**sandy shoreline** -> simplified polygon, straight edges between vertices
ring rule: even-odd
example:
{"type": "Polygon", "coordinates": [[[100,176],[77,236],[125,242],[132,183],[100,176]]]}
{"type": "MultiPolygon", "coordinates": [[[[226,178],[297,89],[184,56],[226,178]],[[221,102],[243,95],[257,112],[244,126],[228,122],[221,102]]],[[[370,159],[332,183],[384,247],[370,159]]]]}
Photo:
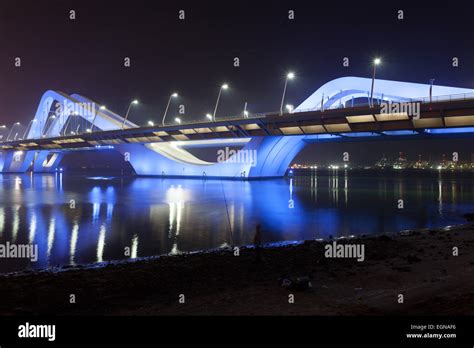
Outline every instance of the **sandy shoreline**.
{"type": "Polygon", "coordinates": [[[107,263],[99,267],[71,269],[63,272],[40,271],[0,277],[0,315],[30,314],[35,315],[57,314],[170,315],[385,315],[405,314],[414,315],[474,315],[474,226],[470,223],[451,230],[441,229],[337,240],[338,244],[364,244],[365,258],[363,262],[345,258],[326,258],[324,248],[328,241],[308,241],[264,249],[262,262],[256,263],[254,248],[240,248],[240,256],[234,256],[232,249],[209,252],[148,258],[130,262],[107,263]],[[313,288],[304,290],[289,289],[279,285],[279,278],[309,277],[313,288]],[[75,295],[76,304],[69,303],[71,293],[75,295]],[[458,247],[459,255],[453,257],[453,247],[458,247]],[[290,294],[294,296],[294,303],[289,303],[290,294]],[[405,303],[399,303],[401,293],[405,303]]]}

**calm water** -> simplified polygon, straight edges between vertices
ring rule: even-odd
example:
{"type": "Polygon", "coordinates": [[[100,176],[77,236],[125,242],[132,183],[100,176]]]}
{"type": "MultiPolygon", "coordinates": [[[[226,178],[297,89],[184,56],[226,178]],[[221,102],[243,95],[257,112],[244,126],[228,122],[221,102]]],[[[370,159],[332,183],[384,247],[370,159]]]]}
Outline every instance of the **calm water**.
{"type": "Polygon", "coordinates": [[[401,173],[342,173],[336,175],[320,174],[265,181],[222,181],[191,179],[127,178],[73,176],[68,174],[46,175],[0,175],[0,242],[33,243],[38,245],[39,255],[38,261],[33,263],[25,259],[0,259],[0,272],[4,272],[69,264],[77,264],[215,248],[227,245],[239,245],[252,243],[255,223],[260,223],[264,231],[264,242],[270,242],[322,238],[333,236],[367,234],[407,229],[448,225],[464,222],[462,214],[474,211],[474,174],[432,173],[428,175],[401,173]],[[397,209],[397,199],[404,199],[405,210],[397,209]],[[124,256],[127,246],[130,250],[130,256],[124,256]]]}

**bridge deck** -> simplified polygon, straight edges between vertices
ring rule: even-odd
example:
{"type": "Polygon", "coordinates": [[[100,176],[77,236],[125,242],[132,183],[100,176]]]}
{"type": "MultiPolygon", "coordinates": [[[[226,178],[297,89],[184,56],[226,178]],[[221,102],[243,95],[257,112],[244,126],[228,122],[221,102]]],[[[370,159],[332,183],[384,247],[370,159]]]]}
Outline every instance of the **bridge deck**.
{"type": "Polygon", "coordinates": [[[406,113],[381,113],[381,106],[370,108],[366,106],[286,114],[282,116],[275,114],[254,118],[225,119],[214,122],[201,122],[162,127],[158,126],[142,127],[104,131],[59,137],[38,139],[19,140],[0,143],[0,149],[7,150],[44,150],[84,148],[102,146],[112,146],[116,144],[162,142],[160,141],[181,141],[219,139],[234,139],[260,136],[285,135],[290,136],[295,135],[365,133],[370,132],[374,133],[387,134],[391,131],[397,131],[406,130],[421,133],[426,129],[442,129],[474,126],[474,99],[457,101],[420,104],[420,118],[413,118],[406,113]]]}

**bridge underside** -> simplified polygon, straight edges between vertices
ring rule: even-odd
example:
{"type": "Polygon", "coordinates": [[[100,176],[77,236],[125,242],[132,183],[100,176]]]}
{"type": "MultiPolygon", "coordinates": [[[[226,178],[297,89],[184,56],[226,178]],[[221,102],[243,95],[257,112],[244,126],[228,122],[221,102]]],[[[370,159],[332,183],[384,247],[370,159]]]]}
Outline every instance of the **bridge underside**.
{"type": "MultiPolygon", "coordinates": [[[[275,137],[259,137],[249,138],[237,143],[226,140],[213,144],[200,143],[199,146],[205,146],[221,144],[216,153],[216,162],[207,162],[196,157],[188,151],[177,142],[171,142],[140,144],[122,144],[106,147],[102,149],[113,149],[121,154],[124,161],[129,163],[137,175],[144,176],[176,176],[205,177],[248,178],[280,177],[284,175],[290,163],[297,154],[306,144],[303,140],[304,136],[287,137],[282,135],[275,137]],[[240,149],[234,145],[244,145],[240,149]]],[[[66,150],[42,151],[6,151],[0,152],[0,171],[4,173],[23,173],[29,171],[40,173],[54,172],[61,171],[61,160],[70,151],[66,150]]],[[[89,151],[93,149],[74,150],[74,152],[89,151]]],[[[100,148],[94,148],[93,151],[100,151],[100,148]]],[[[185,145],[192,146],[192,142],[185,145]]]]}
{"type": "MultiPolygon", "coordinates": [[[[232,141],[228,139],[207,141],[187,142],[164,142],[141,144],[120,144],[104,147],[104,149],[117,151],[139,176],[155,176],[241,178],[267,178],[284,176],[294,157],[309,143],[333,141],[372,141],[409,139],[474,138],[474,128],[454,128],[449,130],[431,129],[422,133],[411,131],[399,131],[379,133],[352,133],[333,135],[324,134],[318,135],[305,135],[254,137],[232,141]],[[218,149],[216,153],[216,162],[209,162],[199,159],[186,149],[193,146],[198,147],[211,146],[218,149]]],[[[29,171],[37,173],[45,173],[62,171],[61,162],[70,150],[58,150],[4,151],[0,152],[0,171],[4,173],[24,173],[29,171]]],[[[72,151],[76,153],[83,151],[100,151],[100,147],[72,151]]]]}

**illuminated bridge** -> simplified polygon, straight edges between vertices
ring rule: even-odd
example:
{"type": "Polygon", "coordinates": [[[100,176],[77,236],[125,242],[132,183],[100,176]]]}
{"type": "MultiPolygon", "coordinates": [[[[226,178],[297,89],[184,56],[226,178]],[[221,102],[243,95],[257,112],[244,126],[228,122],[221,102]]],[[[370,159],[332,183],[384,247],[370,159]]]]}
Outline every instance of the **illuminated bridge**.
{"type": "Polygon", "coordinates": [[[0,170],[5,173],[34,172],[55,172],[61,169],[61,160],[70,153],[80,151],[97,151],[108,149],[119,152],[138,175],[247,178],[276,177],[283,176],[292,160],[307,143],[327,141],[346,141],[454,137],[472,137],[474,133],[474,90],[462,88],[382,80],[375,80],[375,90],[372,99],[369,94],[371,79],[352,77],[344,77],[329,82],[321,87],[292,112],[284,114],[274,113],[176,125],[140,127],[85,97],[75,94],[69,95],[55,91],[47,91],[43,96],[34,119],[23,133],[15,131],[14,125],[0,144],[0,170]],[[216,155],[216,161],[210,162],[198,158],[188,150],[194,147],[210,147],[221,149],[221,157],[216,155]],[[416,112],[405,110],[402,106],[420,107],[416,112]]]}

